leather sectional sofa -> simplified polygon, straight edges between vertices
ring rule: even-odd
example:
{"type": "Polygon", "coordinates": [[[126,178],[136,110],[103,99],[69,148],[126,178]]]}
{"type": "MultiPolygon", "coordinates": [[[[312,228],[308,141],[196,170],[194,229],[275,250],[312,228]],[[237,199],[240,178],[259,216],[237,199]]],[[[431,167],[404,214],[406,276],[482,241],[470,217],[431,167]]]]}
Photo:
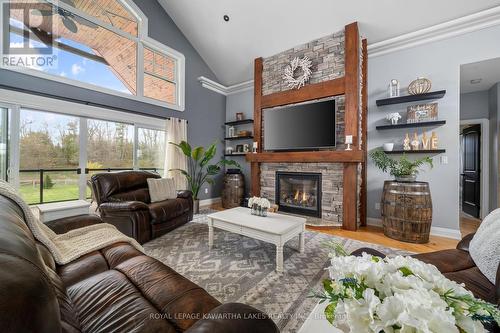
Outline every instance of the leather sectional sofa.
{"type": "Polygon", "coordinates": [[[114,225],[123,233],[134,238],[141,244],[160,236],[192,220],[193,216],[193,201],[191,191],[179,191],[176,199],[152,203],[150,198],[147,181],[148,178],[162,178],[157,173],[145,171],[125,171],[113,173],[104,173],[93,175],[90,181],[94,199],[98,205],[98,209],[104,222],[114,225]]]}
{"type": "MultiPolygon", "coordinates": [[[[0,332],[35,332],[39,333],[76,332],[160,332],[184,332],[193,333],[216,332],[223,333],[278,332],[276,325],[263,313],[247,305],[236,303],[222,304],[200,287],[158,261],[145,255],[126,243],[117,243],[84,256],[66,265],[61,266],[56,264],[50,252],[40,243],[36,241],[24,221],[23,213],[16,204],[4,197],[0,196],[0,305],[0,332]]],[[[47,224],[57,233],[63,233],[76,228],[102,222],[99,217],[88,215],[54,221],[47,224]]]]}
{"type": "MultiPolygon", "coordinates": [[[[493,285],[481,272],[475,264],[469,253],[469,244],[474,236],[474,232],[464,237],[457,245],[456,249],[450,249],[427,253],[418,254],[412,256],[422,261],[436,266],[444,276],[451,280],[465,284],[466,289],[470,290],[476,297],[487,301],[491,303],[500,305],[500,264],[497,270],[496,285],[493,285]]],[[[375,256],[384,257],[383,253],[370,248],[362,248],[353,252],[353,255],[360,255],[364,252],[375,256]]]]}

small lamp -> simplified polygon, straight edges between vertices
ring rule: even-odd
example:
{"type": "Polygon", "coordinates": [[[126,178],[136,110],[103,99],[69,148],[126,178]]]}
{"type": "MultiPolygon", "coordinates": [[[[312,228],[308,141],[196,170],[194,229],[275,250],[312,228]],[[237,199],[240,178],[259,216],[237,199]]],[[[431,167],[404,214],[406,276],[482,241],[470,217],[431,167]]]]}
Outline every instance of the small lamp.
{"type": "Polygon", "coordinates": [[[347,151],[351,151],[352,150],[351,145],[353,142],[353,136],[351,135],[346,135],[345,140],[345,144],[346,142],[347,146],[345,150],[347,151]]]}

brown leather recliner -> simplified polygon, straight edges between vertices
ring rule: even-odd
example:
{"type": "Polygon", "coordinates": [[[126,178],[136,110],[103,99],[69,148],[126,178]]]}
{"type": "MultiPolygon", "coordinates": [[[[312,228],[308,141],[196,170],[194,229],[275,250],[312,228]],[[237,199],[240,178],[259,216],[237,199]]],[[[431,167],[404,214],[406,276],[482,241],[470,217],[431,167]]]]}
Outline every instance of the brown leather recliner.
{"type": "Polygon", "coordinates": [[[176,199],[152,203],[150,198],[147,181],[148,178],[162,178],[157,173],[145,171],[126,171],[113,173],[104,173],[93,175],[90,181],[94,199],[98,205],[98,209],[104,222],[114,225],[123,233],[134,238],[141,244],[160,236],[192,220],[193,216],[193,199],[190,191],[179,191],[176,199]]]}
{"type": "MultiPolygon", "coordinates": [[[[469,246],[470,242],[474,236],[474,232],[464,237],[457,245],[456,249],[451,249],[413,255],[416,258],[422,261],[436,266],[442,274],[449,279],[460,283],[464,283],[466,288],[470,291],[478,298],[482,299],[491,303],[500,305],[500,264],[497,270],[496,281],[496,285],[493,285],[480,271],[472,259],[469,253],[469,246]]],[[[364,252],[375,256],[384,257],[385,255],[378,251],[370,248],[362,248],[351,253],[354,255],[360,255],[364,252]]]]}
{"type": "MultiPolygon", "coordinates": [[[[218,332],[222,333],[279,332],[274,322],[261,312],[249,306],[238,303],[221,304],[200,287],[158,261],[143,254],[127,243],[116,243],[101,250],[92,252],[65,265],[57,265],[51,254],[44,245],[36,241],[25,223],[23,213],[15,203],[0,195],[0,332],[74,333],[117,332],[171,333],[176,332],[199,333],[218,332]]],[[[102,222],[98,216],[82,216],[49,222],[48,226],[58,233],[63,233],[73,229],[102,222]]]]}

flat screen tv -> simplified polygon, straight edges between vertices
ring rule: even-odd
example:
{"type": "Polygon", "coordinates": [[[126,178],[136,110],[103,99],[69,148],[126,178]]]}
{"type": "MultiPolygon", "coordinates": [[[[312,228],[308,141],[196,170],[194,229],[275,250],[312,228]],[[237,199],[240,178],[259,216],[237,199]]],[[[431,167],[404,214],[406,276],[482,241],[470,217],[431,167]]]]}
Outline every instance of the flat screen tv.
{"type": "Polygon", "coordinates": [[[285,150],[289,151],[298,150],[317,150],[321,148],[330,148],[335,146],[336,142],[335,111],[335,100],[324,101],[287,107],[268,109],[263,110],[264,128],[264,150],[273,151],[285,150]]]}

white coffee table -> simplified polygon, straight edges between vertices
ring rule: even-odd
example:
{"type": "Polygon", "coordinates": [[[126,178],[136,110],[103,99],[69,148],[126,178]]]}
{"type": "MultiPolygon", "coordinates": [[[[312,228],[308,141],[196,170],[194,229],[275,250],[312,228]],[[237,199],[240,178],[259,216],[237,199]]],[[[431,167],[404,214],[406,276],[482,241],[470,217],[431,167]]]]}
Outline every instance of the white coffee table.
{"type": "Polygon", "coordinates": [[[213,246],[214,227],[220,229],[238,234],[273,244],[276,246],[276,272],[283,272],[283,247],[286,242],[294,237],[299,236],[299,250],[302,254],[304,250],[304,235],[306,218],[304,218],[273,213],[269,213],[267,217],[262,217],[251,215],[249,208],[237,207],[208,215],[209,220],[208,224],[209,228],[209,248],[213,246]]]}

